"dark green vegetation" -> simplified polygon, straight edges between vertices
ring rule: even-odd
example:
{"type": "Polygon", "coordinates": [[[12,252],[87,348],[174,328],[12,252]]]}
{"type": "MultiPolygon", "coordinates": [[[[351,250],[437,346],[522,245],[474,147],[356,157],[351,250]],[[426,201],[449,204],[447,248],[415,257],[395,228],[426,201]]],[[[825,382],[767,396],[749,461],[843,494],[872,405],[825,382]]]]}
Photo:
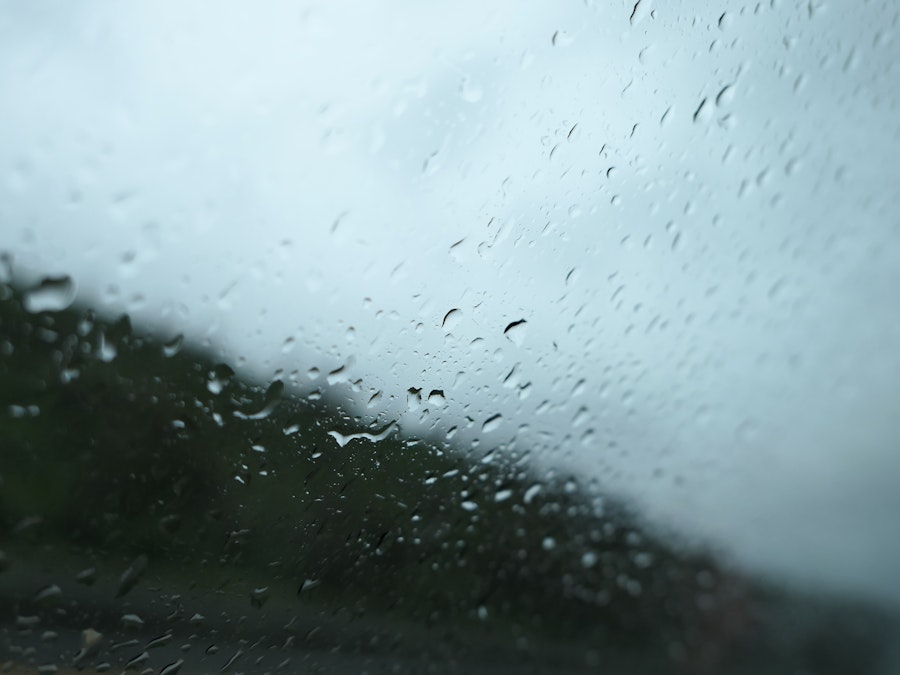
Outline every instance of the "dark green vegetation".
{"type": "MultiPolygon", "coordinates": [[[[49,559],[115,560],[116,575],[138,558],[158,584],[224,591],[244,599],[240,612],[266,612],[278,601],[319,617],[342,612],[390,622],[401,644],[404,625],[425,627],[435,644],[488,644],[507,654],[521,653],[534,666],[568,662],[572,667],[632,663],[679,672],[741,672],[765,663],[766,672],[844,672],[832,653],[874,673],[881,636],[871,634],[869,618],[849,633],[832,607],[789,598],[720,570],[709,557],[680,549],[648,534],[629,511],[565,475],[537,475],[514,451],[476,454],[394,435],[376,443],[357,438],[341,448],[327,432],[350,433],[363,427],[327,399],[307,400],[288,395],[278,381],[266,390],[237,380],[229,367],[186,345],[179,349],[133,332],[127,318],[108,323],[81,309],[31,314],[23,309],[20,294],[0,284],[0,544],[14,565],[49,559]],[[845,639],[837,648],[822,637],[837,630],[845,639]]],[[[6,588],[0,575],[0,599],[5,623],[36,590],[6,588]]],[[[148,583],[137,574],[118,582],[116,596],[127,597],[133,586],[148,583]]],[[[405,644],[394,649],[427,650],[428,644],[405,644]]]]}

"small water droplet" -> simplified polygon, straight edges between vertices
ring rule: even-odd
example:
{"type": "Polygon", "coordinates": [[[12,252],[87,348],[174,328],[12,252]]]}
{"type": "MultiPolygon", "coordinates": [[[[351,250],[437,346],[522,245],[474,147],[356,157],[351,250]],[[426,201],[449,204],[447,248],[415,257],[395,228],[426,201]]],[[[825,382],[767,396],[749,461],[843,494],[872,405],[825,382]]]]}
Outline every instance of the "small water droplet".
{"type": "Polygon", "coordinates": [[[564,48],[570,46],[574,42],[574,38],[564,31],[562,30],[556,30],[551,39],[551,45],[564,48]]]}
{"type": "Polygon", "coordinates": [[[703,98],[693,114],[693,119],[694,123],[703,123],[709,121],[712,115],[712,107],[709,102],[708,98],[703,98]]]}
{"type": "Polygon", "coordinates": [[[122,615],[121,620],[122,626],[126,629],[138,630],[144,625],[144,620],[138,615],[133,613],[122,615]]]}
{"type": "Polygon", "coordinates": [[[348,382],[350,370],[355,361],[352,357],[346,361],[346,363],[335,369],[329,372],[326,378],[328,385],[333,386],[337,384],[348,382]]]}
{"type": "Polygon", "coordinates": [[[148,558],[144,555],[139,555],[120,577],[115,596],[117,599],[126,595],[138,582],[146,570],[148,563],[148,558]]]}
{"type": "Polygon", "coordinates": [[[183,334],[178,334],[171,340],[163,345],[163,352],[164,356],[170,358],[179,353],[183,344],[184,338],[183,334]]]}
{"type": "Polygon", "coordinates": [[[501,426],[502,422],[502,415],[498,413],[489,417],[483,422],[482,427],[482,433],[490,433],[496,430],[501,426]]]}
{"type": "Polygon", "coordinates": [[[108,339],[104,332],[100,332],[97,353],[98,358],[103,362],[108,363],[114,360],[118,353],[116,345],[108,339]]]}
{"type": "Polygon", "coordinates": [[[518,346],[521,346],[525,338],[527,322],[524,318],[510,323],[509,323],[504,330],[504,335],[509,338],[512,342],[518,346]]]}
{"type": "Polygon", "coordinates": [[[214,395],[220,394],[229,383],[234,375],[234,370],[225,364],[219,364],[209,373],[207,383],[207,390],[214,395]]]}
{"type": "Polygon", "coordinates": [[[160,670],[160,675],[177,675],[184,663],[184,659],[180,659],[176,661],[167,665],[160,670]]]}
{"type": "Polygon", "coordinates": [[[734,97],[734,89],[733,85],[725,85],[716,96],[715,103],[717,107],[722,107],[731,103],[734,97]]]}
{"type": "Polygon", "coordinates": [[[268,601],[270,594],[269,587],[259,587],[252,590],[250,596],[251,605],[256,608],[260,608],[268,601]]]}

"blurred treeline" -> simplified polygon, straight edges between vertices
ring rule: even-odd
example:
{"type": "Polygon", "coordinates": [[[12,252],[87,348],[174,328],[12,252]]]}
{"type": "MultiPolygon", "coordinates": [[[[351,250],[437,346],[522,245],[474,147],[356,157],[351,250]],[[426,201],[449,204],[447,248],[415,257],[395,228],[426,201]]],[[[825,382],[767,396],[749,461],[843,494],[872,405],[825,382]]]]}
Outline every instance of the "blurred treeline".
{"type": "Polygon", "coordinates": [[[120,557],[142,555],[181,569],[186,582],[199,583],[208,570],[234,570],[258,586],[290,587],[300,603],[344,606],[435,626],[491,626],[502,635],[542,637],[592,649],[654,653],[689,665],[703,660],[690,655],[713,650],[712,662],[721,665],[723,649],[734,659],[776,648],[765,642],[766,618],[733,620],[780,596],[720,570],[708,555],[683,550],[646,532],[625,506],[599,496],[570,475],[539,473],[516,452],[474,453],[394,433],[378,443],[356,438],[342,447],[328,433],[366,430],[327,397],[296,397],[278,381],[267,388],[240,381],[227,364],[217,363],[191,344],[167,344],[133,330],[127,317],[107,322],[83,307],[35,314],[24,311],[21,292],[0,284],[0,542],[120,557]]]}

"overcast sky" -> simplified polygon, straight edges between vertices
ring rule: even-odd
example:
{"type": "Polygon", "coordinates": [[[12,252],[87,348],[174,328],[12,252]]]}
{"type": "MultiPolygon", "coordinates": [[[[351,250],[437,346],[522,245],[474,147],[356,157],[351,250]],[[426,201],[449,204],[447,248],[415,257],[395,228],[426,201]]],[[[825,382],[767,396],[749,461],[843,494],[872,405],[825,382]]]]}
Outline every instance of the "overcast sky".
{"type": "Polygon", "coordinates": [[[263,382],[295,372],[297,389],[329,388],[379,424],[396,419],[409,432],[446,435],[455,426],[458,442],[531,448],[539,466],[565,468],[629,497],[662,525],[711,541],[750,568],[900,603],[900,306],[899,11],[893,2],[658,2],[634,2],[232,3],[8,3],[0,12],[0,249],[13,255],[19,273],[70,274],[83,301],[132,315],[141,328],[207,341],[228,361],[263,382]]]}

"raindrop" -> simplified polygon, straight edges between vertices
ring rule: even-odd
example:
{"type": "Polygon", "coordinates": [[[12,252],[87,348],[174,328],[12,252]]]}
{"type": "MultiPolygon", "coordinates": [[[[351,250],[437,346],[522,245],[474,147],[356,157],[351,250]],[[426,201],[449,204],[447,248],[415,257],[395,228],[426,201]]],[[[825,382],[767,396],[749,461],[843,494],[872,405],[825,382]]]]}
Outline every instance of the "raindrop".
{"type": "Polygon", "coordinates": [[[77,667],[85,660],[92,657],[97,654],[102,644],[104,636],[100,633],[92,628],[87,628],[82,631],[81,636],[81,646],[72,663],[77,667]]]}
{"type": "Polygon", "coordinates": [[[732,85],[726,85],[717,95],[715,101],[717,107],[722,107],[731,103],[734,96],[734,89],[732,85]]]}
{"type": "Polygon", "coordinates": [[[46,277],[35,286],[24,292],[23,305],[26,311],[30,313],[37,313],[47,311],[61,311],[66,309],[73,303],[76,293],[76,285],[69,275],[59,277],[46,277]]]}
{"type": "Polygon", "coordinates": [[[132,563],[121,576],[119,582],[115,595],[117,599],[126,595],[138,582],[146,570],[148,563],[148,558],[144,555],[139,555],[132,563]]]}
{"type": "Polygon", "coordinates": [[[407,408],[411,411],[417,410],[421,404],[422,400],[421,388],[409,388],[407,391],[407,408]]]}
{"type": "Polygon", "coordinates": [[[351,357],[346,363],[335,369],[329,372],[326,378],[328,385],[333,386],[340,383],[345,383],[349,381],[349,372],[355,360],[351,357]]]}
{"type": "Polygon", "coordinates": [[[542,485],[538,483],[535,483],[528,488],[524,494],[523,499],[524,504],[530,504],[537,496],[542,490],[542,485]]]}
{"type": "Polygon", "coordinates": [[[143,626],[144,622],[142,618],[136,614],[132,613],[122,615],[121,620],[122,626],[127,629],[137,630],[143,626]]]}
{"type": "Polygon", "coordinates": [[[457,326],[462,316],[462,312],[457,307],[448,311],[445,315],[442,321],[442,327],[449,331],[457,326]]]}
{"type": "Polygon", "coordinates": [[[631,25],[636,26],[647,17],[650,13],[652,2],[651,0],[638,0],[634,5],[629,20],[631,25]]]}
{"type": "Polygon", "coordinates": [[[238,649],[229,659],[221,669],[221,672],[225,672],[231,668],[244,654],[243,650],[238,649]]]}
{"type": "Polygon", "coordinates": [[[262,607],[268,600],[270,595],[269,587],[259,587],[252,590],[250,596],[250,601],[252,606],[258,609],[262,607]]]}
{"type": "Polygon", "coordinates": [[[183,344],[184,338],[183,334],[178,334],[171,340],[163,345],[163,353],[165,357],[169,358],[173,357],[180,352],[183,344]]]}
{"type": "Polygon", "coordinates": [[[388,425],[379,431],[371,432],[358,432],[347,434],[343,434],[335,430],[328,431],[328,433],[338,444],[342,448],[346,446],[351,440],[358,439],[364,439],[373,442],[378,442],[388,437],[396,424],[396,421],[391,421],[388,425]]]}
{"type": "Polygon", "coordinates": [[[437,407],[442,407],[446,401],[445,396],[443,390],[432,390],[429,394],[427,399],[428,403],[433,405],[437,407]]]}
{"type": "Polygon", "coordinates": [[[502,415],[498,413],[486,419],[482,425],[482,432],[486,434],[486,433],[490,433],[496,430],[501,426],[502,420],[502,415]]]}
{"type": "Polygon", "coordinates": [[[570,46],[574,42],[574,38],[567,34],[564,30],[556,30],[551,39],[551,44],[554,46],[562,47],[564,48],[570,46]]]}
{"type": "Polygon", "coordinates": [[[116,358],[118,351],[116,345],[108,340],[104,332],[100,332],[97,354],[98,358],[103,362],[108,363],[112,361],[116,358]]]}
{"type": "Polygon", "coordinates": [[[711,116],[711,107],[707,98],[704,98],[697,107],[693,115],[693,119],[694,123],[707,122],[711,116]]]}
{"type": "Polygon", "coordinates": [[[219,364],[209,373],[207,383],[207,390],[214,395],[220,394],[228,384],[234,375],[234,370],[225,364],[219,364]]]}
{"type": "Polygon", "coordinates": [[[368,408],[372,408],[378,405],[382,398],[382,392],[379,390],[372,394],[369,399],[367,405],[368,408]]]}
{"type": "Polygon", "coordinates": [[[234,415],[240,419],[249,419],[253,420],[264,419],[270,416],[281,401],[284,390],[284,383],[280,380],[275,380],[270,384],[265,393],[263,407],[258,411],[254,413],[245,413],[235,410],[234,415]]]}
{"type": "Polygon", "coordinates": [[[160,675],[175,675],[179,672],[181,668],[184,663],[184,659],[180,659],[175,662],[169,664],[160,670],[160,675]]]}
{"type": "Polygon", "coordinates": [[[521,346],[522,342],[524,341],[527,322],[524,318],[520,320],[509,323],[504,330],[504,335],[508,337],[511,341],[518,346],[521,346]]]}
{"type": "Polygon", "coordinates": [[[150,640],[146,645],[146,649],[152,649],[162,647],[170,643],[173,637],[173,633],[169,632],[164,634],[150,640]]]}
{"type": "Polygon", "coordinates": [[[124,666],[125,670],[130,670],[135,669],[148,661],[150,657],[149,652],[144,651],[127,662],[124,666]]]}
{"type": "Polygon", "coordinates": [[[47,607],[59,604],[59,603],[62,598],[62,591],[59,586],[54,584],[47,587],[38,592],[33,601],[38,605],[47,607]]]}

